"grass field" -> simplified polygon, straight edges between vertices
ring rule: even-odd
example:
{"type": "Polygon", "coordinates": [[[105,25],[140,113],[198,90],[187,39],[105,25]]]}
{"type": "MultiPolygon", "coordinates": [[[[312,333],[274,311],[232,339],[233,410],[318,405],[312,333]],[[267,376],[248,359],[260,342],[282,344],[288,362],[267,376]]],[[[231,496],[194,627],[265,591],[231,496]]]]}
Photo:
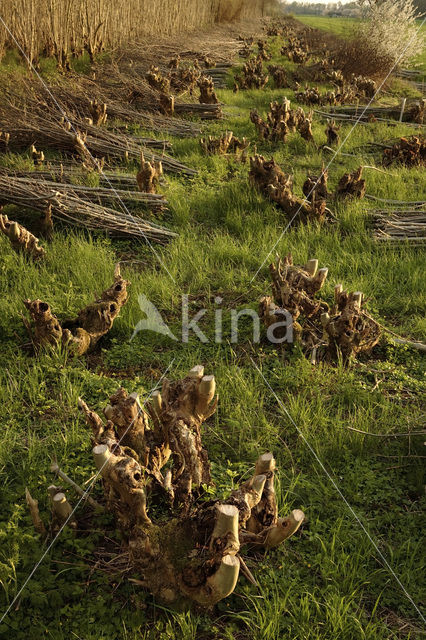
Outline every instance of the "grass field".
{"type": "MultiPolygon", "coordinates": [[[[79,395],[95,410],[101,410],[118,385],[146,394],[170,365],[169,377],[175,379],[200,362],[217,379],[219,411],[207,424],[204,436],[217,486],[222,488],[248,474],[259,454],[271,449],[277,458],[280,512],[301,507],[308,518],[300,531],[284,547],[248,561],[259,583],[259,590],[241,578],[235,593],[210,612],[173,613],[134,584],[96,570],[93,552],[105,537],[119,540],[109,517],[92,518],[84,506],[76,514],[83,530],[77,536],[66,529],[45,557],[0,627],[1,638],[69,640],[137,639],[366,640],[419,637],[423,625],[418,611],[424,605],[422,536],[424,497],[424,436],[394,437],[423,427],[424,356],[411,348],[396,346],[388,333],[370,357],[348,367],[310,364],[297,350],[283,355],[266,343],[251,344],[251,325],[242,321],[239,343],[229,343],[229,313],[232,308],[256,308],[260,296],[271,292],[267,266],[275,253],[292,253],[297,264],[315,256],[330,271],[324,294],[331,301],[335,283],[366,293],[369,311],[396,334],[419,340],[425,339],[424,253],[407,245],[396,248],[379,246],[371,239],[370,218],[371,200],[332,205],[338,220],[327,226],[293,224],[284,234],[286,216],[248,186],[248,167],[228,158],[204,156],[196,139],[172,140],[176,157],[200,171],[194,179],[169,178],[164,189],[171,207],[162,222],[180,233],[179,238],[159,251],[161,263],[146,245],[114,241],[65,228],[57,229],[44,264],[35,266],[11,251],[8,241],[0,239],[2,297],[0,301],[0,370],[3,437],[0,444],[0,561],[1,611],[11,603],[46,548],[32,528],[24,497],[26,485],[39,501],[42,517],[48,514],[46,487],[54,481],[49,471],[52,456],[81,486],[93,473],[89,434],[76,406],[79,395]],[[114,265],[121,258],[123,274],[131,281],[131,297],[110,333],[91,356],[71,360],[64,352],[30,357],[21,347],[27,340],[21,317],[24,297],[46,299],[60,318],[71,317],[111,282],[114,265]],[[200,326],[210,340],[204,344],[192,335],[188,344],[144,331],[128,342],[140,314],[137,299],[143,293],[155,304],[174,332],[179,334],[182,294],[188,294],[193,315],[204,306],[208,311],[200,326]],[[223,298],[224,342],[214,342],[215,296],[223,298]],[[286,409],[279,407],[270,385],[286,409]],[[381,435],[376,438],[350,429],[381,435]]],[[[238,136],[246,135],[263,155],[273,154],[285,171],[293,173],[298,194],[308,172],[317,173],[330,156],[293,134],[286,146],[258,142],[248,114],[253,106],[265,113],[271,99],[293,98],[293,92],[268,88],[264,91],[218,92],[225,106],[225,121],[204,128],[211,135],[230,129],[238,136]]],[[[342,127],[341,136],[349,135],[343,151],[355,157],[339,155],[329,168],[331,188],[344,173],[362,165],[379,165],[380,158],[358,149],[363,144],[413,132],[404,125],[373,124],[342,127]]],[[[393,167],[384,173],[366,168],[367,193],[396,200],[426,199],[424,170],[393,167]]],[[[316,119],[312,130],[318,144],[326,143],[325,123],[316,119]]],[[[275,62],[281,62],[278,40],[271,39],[275,62]]],[[[14,167],[21,159],[0,157],[2,163],[14,167]]],[[[6,207],[11,219],[20,212],[6,207]]],[[[101,497],[101,486],[95,486],[94,497],[101,497]]],[[[78,498],[69,490],[74,505],[78,498]]]]}

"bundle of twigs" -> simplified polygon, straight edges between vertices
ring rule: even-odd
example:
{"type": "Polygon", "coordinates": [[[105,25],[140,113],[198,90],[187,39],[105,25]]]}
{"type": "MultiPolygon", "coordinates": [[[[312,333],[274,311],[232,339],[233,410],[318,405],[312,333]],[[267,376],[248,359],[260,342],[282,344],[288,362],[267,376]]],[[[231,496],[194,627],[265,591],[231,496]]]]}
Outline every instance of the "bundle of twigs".
{"type": "Polygon", "coordinates": [[[163,243],[177,235],[168,229],[131,215],[126,209],[119,211],[91,202],[85,201],[75,187],[69,185],[57,184],[52,185],[45,181],[27,178],[20,178],[0,173],[0,204],[14,204],[18,206],[40,211],[44,215],[49,208],[52,217],[77,226],[81,226],[93,230],[102,230],[113,236],[124,236],[150,240],[163,243]]]}
{"type": "Polygon", "coordinates": [[[6,131],[10,136],[7,147],[12,150],[24,150],[35,144],[41,149],[52,149],[68,155],[79,156],[86,162],[90,157],[125,160],[134,159],[139,160],[141,151],[145,151],[146,156],[162,162],[165,170],[184,175],[195,175],[196,171],[184,165],[168,155],[157,155],[146,149],[139,142],[138,138],[124,134],[117,134],[104,128],[82,123],[77,127],[77,121],[73,119],[75,124],[71,123],[69,119],[56,119],[49,113],[42,115],[33,111],[22,110],[9,104],[4,108],[0,108],[0,130],[6,131]]]}
{"type": "Polygon", "coordinates": [[[85,184],[88,180],[89,176],[94,177],[100,187],[131,191],[137,191],[138,187],[135,174],[104,171],[100,173],[89,172],[83,168],[70,164],[53,165],[49,163],[46,167],[41,167],[37,168],[33,171],[7,170],[2,170],[0,167],[0,172],[12,174],[14,177],[29,178],[51,181],[60,183],[77,184],[85,184]]]}
{"type": "Polygon", "coordinates": [[[411,102],[404,102],[400,105],[390,106],[356,105],[345,105],[334,107],[328,112],[324,112],[318,111],[317,113],[330,117],[349,120],[359,120],[364,122],[379,121],[388,121],[397,120],[408,124],[423,125],[426,112],[426,100],[422,100],[411,102]]]}
{"type": "Polygon", "coordinates": [[[205,70],[205,73],[213,79],[216,88],[226,88],[226,78],[229,72],[232,65],[223,63],[221,65],[213,68],[209,68],[205,70]]]}
{"type": "Polygon", "coordinates": [[[223,117],[222,109],[220,104],[192,103],[175,103],[174,111],[178,114],[192,114],[196,115],[201,119],[219,119],[223,117]]]}
{"type": "Polygon", "coordinates": [[[393,243],[408,242],[413,246],[418,246],[426,244],[426,210],[412,210],[380,210],[374,211],[374,231],[373,236],[376,241],[393,243]]]}

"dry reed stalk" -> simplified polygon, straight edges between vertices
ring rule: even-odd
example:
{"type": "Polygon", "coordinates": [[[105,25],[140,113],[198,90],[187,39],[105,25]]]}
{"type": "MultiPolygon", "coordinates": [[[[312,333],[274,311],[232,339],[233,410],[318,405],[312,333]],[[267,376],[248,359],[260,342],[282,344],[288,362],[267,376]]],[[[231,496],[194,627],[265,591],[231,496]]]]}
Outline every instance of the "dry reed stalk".
{"type": "MultiPolygon", "coordinates": [[[[70,58],[86,50],[93,61],[94,56],[105,49],[112,50],[125,43],[135,40],[145,34],[160,34],[169,35],[212,26],[217,22],[241,19],[252,19],[261,15],[264,0],[179,0],[164,0],[160,3],[149,0],[129,0],[125,3],[112,3],[105,0],[23,0],[5,0],[2,4],[2,16],[30,62],[37,63],[38,55],[42,53],[56,57],[60,66],[66,69],[70,58]]],[[[11,38],[3,36],[4,46],[12,46],[11,38]]]]}

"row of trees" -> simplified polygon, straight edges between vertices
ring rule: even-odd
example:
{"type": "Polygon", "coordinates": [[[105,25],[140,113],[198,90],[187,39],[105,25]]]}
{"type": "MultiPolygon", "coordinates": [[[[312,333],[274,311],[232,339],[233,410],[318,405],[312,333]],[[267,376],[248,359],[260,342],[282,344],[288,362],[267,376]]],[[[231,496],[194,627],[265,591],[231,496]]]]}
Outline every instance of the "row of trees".
{"type": "MultiPolygon", "coordinates": [[[[297,15],[305,14],[329,16],[356,17],[362,17],[363,9],[377,7],[384,4],[385,0],[355,0],[349,3],[333,2],[324,3],[295,0],[281,0],[281,4],[282,10],[286,13],[291,13],[297,15]]],[[[419,16],[426,13],[426,0],[414,0],[412,4],[419,16]]],[[[406,4],[411,5],[410,0],[406,4]]]]}

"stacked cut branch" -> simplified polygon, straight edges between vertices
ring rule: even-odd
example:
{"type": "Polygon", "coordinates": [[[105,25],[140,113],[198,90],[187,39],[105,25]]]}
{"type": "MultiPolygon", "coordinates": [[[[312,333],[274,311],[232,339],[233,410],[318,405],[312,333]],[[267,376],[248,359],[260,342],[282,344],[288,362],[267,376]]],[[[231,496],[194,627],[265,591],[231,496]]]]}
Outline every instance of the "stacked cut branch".
{"type": "Polygon", "coordinates": [[[418,127],[425,124],[426,112],[426,98],[419,101],[407,102],[403,101],[402,105],[383,107],[372,105],[354,105],[338,106],[327,112],[318,111],[319,114],[329,118],[331,117],[345,121],[353,121],[365,123],[379,121],[391,121],[396,120],[404,122],[407,125],[418,127]]]}
{"type": "Polygon", "coordinates": [[[314,141],[312,130],[312,112],[306,114],[302,108],[295,109],[291,109],[290,101],[284,97],[282,103],[276,101],[270,103],[270,111],[268,112],[266,121],[262,119],[257,110],[252,110],[250,114],[250,119],[255,126],[259,136],[263,140],[269,140],[275,142],[286,142],[289,133],[296,131],[307,141],[314,141]]]}
{"type": "MultiPolygon", "coordinates": [[[[120,211],[97,204],[92,200],[101,197],[110,200],[116,198],[120,200],[119,192],[115,197],[113,190],[100,190],[66,184],[53,183],[43,180],[28,178],[22,178],[0,173],[0,204],[14,204],[20,207],[38,211],[45,215],[47,210],[52,217],[70,224],[87,228],[93,230],[101,230],[113,236],[124,236],[165,243],[176,234],[163,227],[144,220],[139,215],[135,218],[128,210],[120,211]],[[90,198],[88,202],[82,196],[90,198]]],[[[161,201],[161,196],[140,193],[140,201],[149,206],[155,202],[161,201]]],[[[124,197],[135,199],[135,192],[124,192],[124,197]]]]}
{"type": "Polygon", "coordinates": [[[349,293],[344,291],[341,284],[336,285],[334,303],[331,308],[324,300],[318,299],[316,295],[325,282],[328,272],[327,268],[318,269],[318,259],[309,260],[304,266],[294,266],[292,256],[288,255],[282,260],[278,258],[275,264],[269,265],[272,278],[273,297],[265,296],[260,301],[259,314],[268,330],[268,337],[273,336],[276,343],[289,336],[276,335],[276,326],[280,332],[284,326],[283,316],[290,313],[292,320],[292,341],[300,343],[315,360],[323,355],[327,359],[335,361],[340,357],[346,362],[352,357],[371,350],[379,341],[381,332],[378,323],[367,314],[364,308],[364,297],[361,292],[349,293]]]}
{"type": "Polygon", "coordinates": [[[259,191],[282,209],[292,221],[298,216],[303,223],[309,220],[323,222],[328,211],[326,207],[327,181],[327,176],[323,173],[317,187],[309,189],[306,192],[309,197],[306,201],[293,193],[293,181],[292,176],[285,174],[273,158],[268,161],[262,156],[256,155],[250,158],[250,167],[249,180],[259,191]]]}
{"type": "Polygon", "coordinates": [[[30,113],[10,106],[4,110],[0,109],[0,128],[10,134],[8,145],[9,150],[24,150],[34,144],[41,149],[52,149],[74,157],[80,158],[87,167],[99,170],[102,165],[102,159],[109,158],[123,160],[134,159],[139,160],[141,150],[152,157],[156,161],[161,161],[165,170],[184,175],[195,175],[196,171],[184,165],[173,158],[164,154],[158,155],[149,150],[144,148],[138,138],[124,134],[116,134],[111,131],[82,122],[78,123],[75,119],[55,118],[53,114],[48,113],[44,116],[39,113],[30,113]]]}
{"type": "Polygon", "coordinates": [[[411,210],[380,210],[374,211],[374,236],[375,240],[381,243],[404,243],[408,242],[412,246],[424,246],[426,242],[426,211],[413,209],[411,210]]]}
{"type": "Polygon", "coordinates": [[[114,282],[112,286],[105,290],[97,300],[80,311],[74,320],[60,323],[57,317],[53,314],[49,305],[41,300],[25,300],[24,303],[29,312],[32,321],[32,325],[26,321],[26,326],[29,332],[35,350],[62,345],[75,355],[79,356],[93,349],[99,340],[112,328],[114,321],[118,316],[122,307],[128,300],[127,288],[130,283],[121,277],[119,265],[117,264],[114,275],[114,282]]]}
{"type": "Polygon", "coordinates": [[[93,453],[96,466],[102,478],[107,509],[113,513],[126,541],[131,573],[139,576],[137,583],[150,591],[163,602],[177,606],[193,604],[209,607],[231,594],[236,585],[240,571],[247,575],[247,568],[240,554],[243,546],[267,549],[276,547],[298,530],[304,518],[303,512],[296,509],[286,518],[279,518],[274,489],[275,461],[271,453],[264,454],[257,461],[254,475],[231,493],[228,499],[196,502],[201,486],[211,484],[210,462],[202,443],[202,424],[216,411],[215,376],[205,375],[203,366],[195,366],[185,378],[176,382],[164,381],[161,390],[153,393],[149,403],[142,407],[137,394],[129,394],[121,388],[110,398],[110,403],[104,410],[106,423],[80,399],[79,406],[92,430],[93,453]]]}

